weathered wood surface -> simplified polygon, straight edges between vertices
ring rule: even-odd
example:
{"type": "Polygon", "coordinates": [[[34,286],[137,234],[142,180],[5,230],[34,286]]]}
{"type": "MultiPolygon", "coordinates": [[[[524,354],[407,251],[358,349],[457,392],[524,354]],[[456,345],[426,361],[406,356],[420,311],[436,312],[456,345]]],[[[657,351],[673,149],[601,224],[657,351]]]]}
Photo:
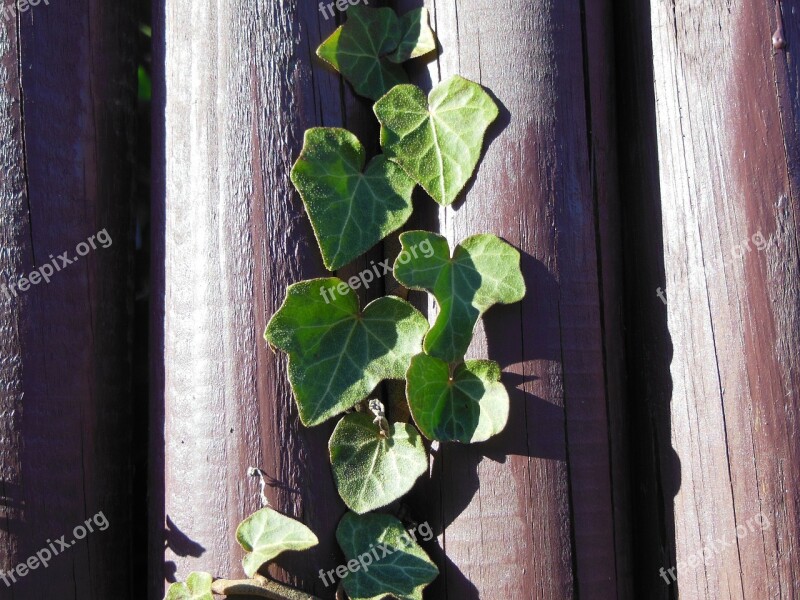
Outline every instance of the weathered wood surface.
{"type": "MultiPolygon", "coordinates": [[[[798,247],[798,158],[800,94],[796,50],[800,47],[799,2],[782,2],[784,37],[789,46],[773,45],[772,34],[778,27],[774,3],[678,0],[652,3],[652,30],[668,323],[674,353],[671,365],[672,387],[667,434],[677,456],[677,480],[665,487],[664,507],[674,515],[678,584],[681,598],[791,598],[800,595],[800,510],[800,445],[798,439],[800,316],[800,281],[798,247]]],[[[661,462],[670,470],[668,455],[661,462]]]]}
{"type": "Polygon", "coordinates": [[[415,515],[435,513],[440,536],[442,575],[432,586],[431,598],[628,598],[630,575],[626,517],[627,492],[621,328],[621,269],[618,226],[611,50],[611,4],[600,1],[584,8],[580,2],[539,3],[473,1],[429,3],[443,50],[439,59],[417,78],[424,85],[458,73],[485,85],[502,104],[502,115],[490,134],[491,143],[465,200],[429,219],[454,244],[474,233],[492,231],[520,249],[529,294],[520,305],[493,308],[480,325],[470,355],[498,360],[505,369],[504,379],[511,391],[512,411],[507,429],[494,441],[471,447],[445,446],[435,455],[432,491],[424,490],[415,497],[415,515]],[[621,469],[612,480],[611,465],[621,469]]]}
{"type": "MultiPolygon", "coordinates": [[[[437,228],[455,242],[477,231],[493,231],[521,249],[530,294],[521,305],[493,309],[477,336],[473,355],[493,357],[503,363],[514,406],[507,431],[494,442],[470,448],[449,447],[436,452],[431,476],[408,500],[414,518],[431,522],[439,542],[428,546],[443,570],[429,595],[436,598],[597,598],[626,597],[629,577],[626,524],[619,518],[627,509],[626,479],[610,473],[627,462],[619,428],[624,425],[620,292],[611,72],[604,54],[610,49],[610,5],[602,1],[584,10],[578,1],[547,5],[514,2],[504,5],[482,0],[467,3],[441,2],[430,6],[444,52],[428,71],[417,69],[422,85],[456,72],[487,85],[504,107],[488,153],[464,203],[435,215],[432,200],[419,197],[413,225],[437,228]]],[[[232,536],[237,523],[257,506],[256,482],[244,476],[249,465],[262,467],[275,484],[267,490],[273,506],[303,520],[320,535],[320,547],[284,561],[294,583],[325,598],[333,597],[316,576],[319,568],[333,568],[341,559],[333,542],[333,529],[343,511],[331,479],[326,449],[330,426],[301,429],[285,376],[285,357],[268,352],[260,335],[291,282],[323,274],[311,230],[287,174],[301,147],[303,130],[314,125],[344,125],[375,137],[368,106],[311,56],[318,43],[335,27],[311,4],[234,2],[223,10],[181,0],[156,2],[156,63],[161,51],[167,69],[156,86],[155,110],[163,102],[165,121],[155,124],[155,168],[165,168],[155,183],[155,255],[154,306],[154,418],[165,426],[154,433],[153,448],[166,447],[154,468],[154,554],[158,557],[166,541],[166,567],[154,563],[154,595],[163,588],[162,578],[185,577],[192,568],[236,576],[241,553],[232,536]],[[158,506],[159,485],[164,485],[165,506],[158,506]]]]}
{"type": "Polygon", "coordinates": [[[324,19],[314,3],[236,1],[223,7],[183,0],[168,0],[154,3],[155,64],[164,63],[166,72],[156,75],[154,142],[154,263],[153,350],[154,424],[153,448],[165,451],[154,459],[152,519],[152,597],[162,591],[165,579],[183,578],[194,568],[223,576],[240,576],[242,552],[234,537],[236,525],[258,507],[258,482],[245,476],[248,466],[263,468],[271,484],[266,490],[272,506],[307,523],[318,535],[320,546],[279,561],[290,574],[276,570],[276,575],[325,598],[333,597],[334,587],[326,589],[317,574],[321,567],[334,568],[342,561],[333,535],[344,509],[333,484],[326,448],[334,422],[311,429],[301,427],[286,376],[286,358],[269,350],[262,336],[268,319],[282,303],[288,284],[325,274],[301,201],[291,185],[288,173],[302,146],[304,131],[313,126],[348,126],[374,151],[378,131],[368,116],[369,106],[355,99],[336,76],[313,57],[315,49],[337,24],[324,19]]]}
{"type": "Polygon", "coordinates": [[[46,570],[40,566],[8,585],[0,580],[0,597],[12,599],[53,598],[86,599],[131,598],[129,425],[130,387],[131,184],[130,143],[136,74],[132,66],[132,25],[124,5],[100,0],[68,0],[29,7],[19,18],[0,19],[0,230],[0,284],[14,282],[65,252],[74,261],[79,243],[105,229],[112,243],[108,248],[100,247],[23,292],[0,291],[0,529],[0,570],[6,572],[63,535],[69,544],[75,528],[102,510],[109,528],[92,533],[52,558],[46,570]]]}

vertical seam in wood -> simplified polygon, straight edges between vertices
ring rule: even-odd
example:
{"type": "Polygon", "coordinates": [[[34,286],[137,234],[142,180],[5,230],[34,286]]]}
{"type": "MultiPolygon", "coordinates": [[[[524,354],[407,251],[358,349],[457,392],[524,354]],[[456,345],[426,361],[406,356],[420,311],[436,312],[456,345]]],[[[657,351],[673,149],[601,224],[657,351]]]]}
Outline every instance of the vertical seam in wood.
{"type": "Polygon", "coordinates": [[[28,209],[28,220],[31,249],[32,262],[34,266],[36,265],[32,215],[29,182],[29,174],[26,135],[27,131],[25,117],[25,98],[23,82],[22,53],[22,43],[21,39],[22,35],[21,12],[17,11],[16,25],[17,67],[17,71],[19,92],[20,114],[20,135],[22,146],[23,172],[23,176],[25,187],[26,201],[28,209]]]}
{"type": "Polygon", "coordinates": [[[558,305],[559,341],[562,384],[562,401],[564,412],[564,439],[565,463],[567,474],[567,485],[570,519],[569,525],[570,529],[571,567],[573,583],[572,598],[576,599],[580,598],[577,559],[577,550],[575,526],[575,511],[572,478],[572,470],[570,458],[569,431],[569,420],[567,400],[567,379],[564,356],[563,322],[561,312],[561,301],[559,298],[558,305]]]}

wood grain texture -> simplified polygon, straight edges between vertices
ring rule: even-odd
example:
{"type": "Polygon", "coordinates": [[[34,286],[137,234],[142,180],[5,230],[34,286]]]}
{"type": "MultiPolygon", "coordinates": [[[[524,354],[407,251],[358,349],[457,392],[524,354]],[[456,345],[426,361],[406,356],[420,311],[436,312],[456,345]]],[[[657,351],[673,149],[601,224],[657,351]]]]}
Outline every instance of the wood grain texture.
{"type": "Polygon", "coordinates": [[[445,569],[430,591],[432,598],[626,598],[631,584],[625,513],[627,502],[626,454],[620,293],[621,275],[615,159],[613,80],[606,56],[611,40],[610,5],[602,1],[586,8],[580,2],[542,3],[451,2],[438,0],[429,4],[443,50],[439,60],[416,78],[424,87],[457,73],[481,83],[495,95],[502,107],[500,120],[490,132],[491,143],[465,199],[429,218],[455,244],[471,234],[486,231],[496,233],[520,249],[529,292],[522,304],[492,309],[479,326],[470,356],[497,359],[505,369],[504,380],[511,390],[512,411],[507,429],[495,440],[472,447],[444,446],[434,455],[433,482],[414,498],[415,515],[430,513],[435,498],[441,551],[434,553],[445,569]],[[611,463],[623,469],[612,480],[611,463]]]}
{"type": "Polygon", "coordinates": [[[2,457],[0,567],[5,572],[63,535],[68,544],[74,537],[73,529],[102,510],[109,528],[89,535],[54,557],[46,571],[39,567],[9,586],[0,582],[0,597],[14,599],[54,597],[76,599],[132,598],[132,579],[127,565],[130,559],[130,472],[129,455],[131,283],[132,240],[130,222],[132,173],[130,146],[136,72],[132,64],[132,23],[125,7],[102,0],[39,3],[16,18],[0,20],[2,164],[0,168],[0,272],[6,285],[66,252],[71,264],[24,292],[0,292],[0,453],[2,457]],[[75,260],[78,244],[105,229],[112,243],[75,260]]]}
{"type": "MultiPolygon", "coordinates": [[[[431,200],[418,193],[413,224],[443,231],[454,243],[475,232],[493,231],[521,249],[530,294],[521,305],[494,309],[478,332],[472,355],[498,359],[506,369],[514,409],[507,431],[487,445],[435,449],[431,478],[417,487],[407,503],[414,519],[432,523],[439,541],[426,546],[443,569],[428,598],[598,598],[629,597],[628,534],[620,517],[626,510],[626,475],[611,477],[612,464],[625,465],[622,342],[620,331],[620,276],[612,76],[602,57],[610,45],[610,5],[496,3],[480,0],[466,3],[440,2],[429,5],[444,53],[429,69],[417,63],[410,70],[424,87],[455,72],[480,82],[498,97],[504,111],[467,201],[437,213],[431,200]]],[[[308,222],[287,175],[310,125],[346,125],[373,148],[376,131],[368,107],[311,55],[333,26],[312,5],[278,2],[205,7],[182,0],[156,2],[156,38],[167,69],[154,88],[164,107],[164,121],[156,125],[154,168],[165,170],[154,186],[154,232],[164,231],[155,248],[155,298],[163,292],[163,302],[154,306],[154,416],[165,420],[152,445],[164,444],[163,471],[154,470],[154,489],[163,484],[165,504],[155,509],[154,553],[167,542],[167,566],[155,565],[154,594],[163,589],[162,571],[169,580],[200,568],[221,576],[238,574],[241,554],[232,537],[237,523],[257,506],[256,483],[244,477],[247,465],[261,466],[275,485],[268,491],[273,506],[311,525],[322,541],[318,549],[283,560],[277,575],[327,599],[333,595],[317,578],[318,568],[334,568],[340,560],[332,532],[343,510],[332,483],[326,449],[330,426],[301,429],[285,375],[285,358],[268,352],[260,336],[290,283],[324,273],[308,222]]],[[[419,4],[399,1],[400,13],[419,4]]],[[[397,246],[391,239],[384,249],[388,257],[397,246]]],[[[424,295],[411,299],[428,307],[424,295]]]]}
{"type": "Polygon", "coordinates": [[[268,320],[283,301],[288,284],[325,274],[303,205],[288,179],[291,167],[302,147],[304,130],[314,126],[348,126],[374,151],[377,130],[366,103],[354,97],[335,74],[314,57],[315,49],[337,24],[322,17],[315,4],[286,1],[241,1],[215,6],[182,0],[155,2],[156,64],[162,60],[166,70],[155,81],[155,104],[163,107],[163,120],[154,125],[154,324],[153,329],[154,423],[165,423],[153,431],[152,448],[164,447],[164,456],[154,455],[153,556],[161,557],[166,543],[166,564],[153,561],[153,596],[161,592],[166,581],[183,578],[192,570],[205,570],[219,576],[239,576],[243,552],[235,540],[236,525],[258,507],[258,482],[245,476],[248,465],[264,469],[270,483],[267,494],[273,507],[303,521],[317,533],[321,544],[309,551],[282,557],[274,574],[323,598],[333,598],[334,588],[326,588],[317,575],[320,568],[332,569],[342,562],[333,533],[344,509],[333,484],[326,445],[334,422],[311,429],[301,427],[286,375],[286,356],[269,350],[262,336],[268,320]]]}
{"type": "Polygon", "coordinates": [[[792,598],[800,593],[799,517],[800,451],[798,444],[798,346],[800,334],[797,220],[798,216],[798,84],[796,58],[793,54],[800,43],[796,1],[782,2],[787,49],[775,50],[771,38],[778,25],[773,2],[702,2],[678,0],[652,3],[652,27],[669,330],[675,350],[672,362],[671,441],[679,460],[680,480],[674,500],[675,540],[679,592],[681,598],[792,598]],[[766,527],[753,520],[762,514],[766,527]]]}

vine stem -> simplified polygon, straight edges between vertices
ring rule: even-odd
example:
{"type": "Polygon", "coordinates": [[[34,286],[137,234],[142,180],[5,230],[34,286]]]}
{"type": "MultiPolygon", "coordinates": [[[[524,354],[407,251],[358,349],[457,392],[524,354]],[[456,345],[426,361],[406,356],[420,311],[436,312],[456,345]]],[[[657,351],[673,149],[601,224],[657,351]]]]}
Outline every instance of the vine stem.
{"type": "Polygon", "coordinates": [[[257,597],[272,600],[320,600],[319,598],[256,574],[255,578],[239,580],[217,579],[212,583],[212,592],[218,595],[231,596],[235,595],[257,597]]]}

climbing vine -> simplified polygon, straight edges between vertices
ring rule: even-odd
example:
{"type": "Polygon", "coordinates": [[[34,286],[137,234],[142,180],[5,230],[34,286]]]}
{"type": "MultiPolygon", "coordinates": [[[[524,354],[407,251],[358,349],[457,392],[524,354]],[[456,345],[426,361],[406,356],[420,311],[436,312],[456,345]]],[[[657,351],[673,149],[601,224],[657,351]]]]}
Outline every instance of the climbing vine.
{"type": "MultiPolygon", "coordinates": [[[[510,398],[500,379],[501,367],[491,360],[464,360],[479,317],[494,304],[516,303],[526,295],[518,251],[492,234],[473,235],[452,249],[444,237],[423,230],[400,233],[401,249],[390,271],[405,288],[432,293],[441,309],[433,325],[407,301],[395,296],[381,297],[362,308],[353,287],[374,279],[372,270],[346,282],[332,276],[289,285],[284,302],[266,327],[265,338],[269,345],[288,354],[288,375],[303,426],[311,427],[339,417],[328,446],[336,489],[349,510],[337,527],[336,538],[349,564],[360,561],[364,569],[349,570],[340,580],[349,600],[421,600],[424,588],[437,577],[439,569],[394,516],[376,512],[404,496],[430,467],[424,437],[431,441],[472,443],[486,440],[506,427],[510,398]],[[383,380],[406,380],[404,407],[386,406],[370,395],[383,380]]],[[[325,266],[332,271],[348,264],[404,225],[412,214],[412,191],[419,185],[438,205],[449,206],[460,195],[480,160],[486,131],[499,114],[496,104],[481,86],[457,75],[439,84],[429,94],[409,83],[401,63],[436,51],[436,41],[426,9],[416,9],[400,17],[390,8],[350,7],[347,21],[319,46],[318,55],[342,75],[359,94],[375,101],[374,113],[379,122],[382,153],[368,161],[363,145],[351,132],[338,128],[312,128],[305,133],[304,146],[290,174],[312,224],[325,266]]],[[[289,600],[313,597],[258,575],[260,570],[282,552],[304,550],[317,544],[317,537],[304,525],[265,506],[240,524],[235,536],[247,553],[242,564],[248,580],[215,580],[208,573],[195,573],[168,588],[167,600],[211,600],[214,594],[239,594],[289,600]]]]}

